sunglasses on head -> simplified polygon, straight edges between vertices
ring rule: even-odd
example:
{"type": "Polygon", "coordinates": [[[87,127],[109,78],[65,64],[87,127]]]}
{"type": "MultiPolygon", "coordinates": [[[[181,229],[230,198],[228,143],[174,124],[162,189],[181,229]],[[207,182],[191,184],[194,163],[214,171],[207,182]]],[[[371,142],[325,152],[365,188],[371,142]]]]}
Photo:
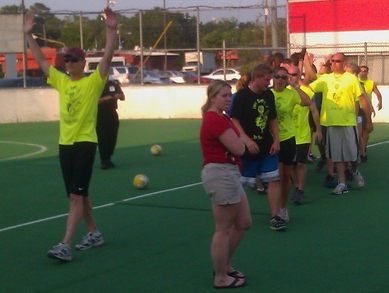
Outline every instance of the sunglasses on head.
{"type": "Polygon", "coordinates": [[[332,59],[331,58],[330,63],[340,63],[344,61],[342,60],[338,60],[332,59]]]}
{"type": "Polygon", "coordinates": [[[274,75],[274,78],[277,79],[287,80],[289,78],[285,75],[274,75]]]}
{"type": "Polygon", "coordinates": [[[64,60],[65,63],[70,63],[68,62],[75,63],[76,63],[80,61],[81,59],[73,57],[65,57],[64,60]]]}

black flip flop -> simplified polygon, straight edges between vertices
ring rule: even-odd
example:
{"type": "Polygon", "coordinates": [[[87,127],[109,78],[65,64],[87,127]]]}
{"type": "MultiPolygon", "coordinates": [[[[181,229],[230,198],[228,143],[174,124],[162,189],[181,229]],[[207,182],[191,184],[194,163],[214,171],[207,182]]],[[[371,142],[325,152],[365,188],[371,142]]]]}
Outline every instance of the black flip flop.
{"type": "Polygon", "coordinates": [[[215,286],[214,284],[214,288],[217,289],[226,289],[237,288],[242,287],[246,285],[246,284],[245,280],[242,284],[236,286],[234,285],[242,279],[235,278],[234,281],[232,281],[229,285],[225,286],[215,286]]]}

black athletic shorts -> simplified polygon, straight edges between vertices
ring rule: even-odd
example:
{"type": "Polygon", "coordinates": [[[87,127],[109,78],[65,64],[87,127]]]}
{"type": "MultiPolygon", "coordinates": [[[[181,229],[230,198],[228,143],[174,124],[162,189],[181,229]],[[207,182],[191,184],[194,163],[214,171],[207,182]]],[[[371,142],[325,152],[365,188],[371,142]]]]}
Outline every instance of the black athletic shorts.
{"type": "Polygon", "coordinates": [[[301,163],[305,164],[307,161],[308,152],[309,152],[310,143],[306,143],[302,144],[296,145],[296,156],[295,160],[297,163],[301,163]]]}
{"type": "Polygon", "coordinates": [[[293,138],[290,138],[280,142],[280,150],[278,154],[279,162],[280,163],[282,163],[286,165],[292,165],[295,157],[296,152],[296,148],[295,137],[291,137],[293,138]]]}
{"type": "Polygon", "coordinates": [[[96,151],[97,144],[90,142],[78,142],[71,145],[59,145],[59,156],[62,173],[66,189],[67,195],[71,193],[82,196],[88,196],[88,191],[89,183],[91,178],[96,151]]]}

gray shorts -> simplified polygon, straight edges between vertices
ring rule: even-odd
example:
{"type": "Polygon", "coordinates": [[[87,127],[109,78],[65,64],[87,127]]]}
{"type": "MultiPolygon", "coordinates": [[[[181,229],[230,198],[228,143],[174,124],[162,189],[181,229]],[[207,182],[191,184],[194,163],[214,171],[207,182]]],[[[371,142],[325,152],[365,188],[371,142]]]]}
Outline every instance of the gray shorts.
{"type": "Polygon", "coordinates": [[[202,171],[201,177],[203,186],[206,192],[211,198],[212,203],[219,205],[223,205],[234,204],[240,202],[241,195],[245,193],[239,179],[241,175],[238,165],[218,163],[210,163],[205,165],[202,171]]]}
{"type": "Polygon", "coordinates": [[[332,159],[333,162],[353,162],[357,160],[358,156],[358,134],[356,126],[327,126],[326,149],[326,156],[332,159]]]}

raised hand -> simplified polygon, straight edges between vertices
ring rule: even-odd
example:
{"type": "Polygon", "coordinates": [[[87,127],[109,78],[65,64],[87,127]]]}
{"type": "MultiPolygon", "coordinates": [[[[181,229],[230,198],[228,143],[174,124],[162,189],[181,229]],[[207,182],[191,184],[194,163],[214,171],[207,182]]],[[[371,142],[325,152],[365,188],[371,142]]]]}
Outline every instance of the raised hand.
{"type": "Polygon", "coordinates": [[[34,20],[34,12],[28,9],[25,15],[24,28],[24,32],[25,34],[29,34],[34,26],[35,25],[34,20]]]}
{"type": "Polygon", "coordinates": [[[117,28],[117,22],[116,15],[112,10],[111,8],[107,7],[104,9],[104,13],[101,14],[102,18],[102,19],[106,25],[106,26],[110,28],[115,29],[117,28]]]}

